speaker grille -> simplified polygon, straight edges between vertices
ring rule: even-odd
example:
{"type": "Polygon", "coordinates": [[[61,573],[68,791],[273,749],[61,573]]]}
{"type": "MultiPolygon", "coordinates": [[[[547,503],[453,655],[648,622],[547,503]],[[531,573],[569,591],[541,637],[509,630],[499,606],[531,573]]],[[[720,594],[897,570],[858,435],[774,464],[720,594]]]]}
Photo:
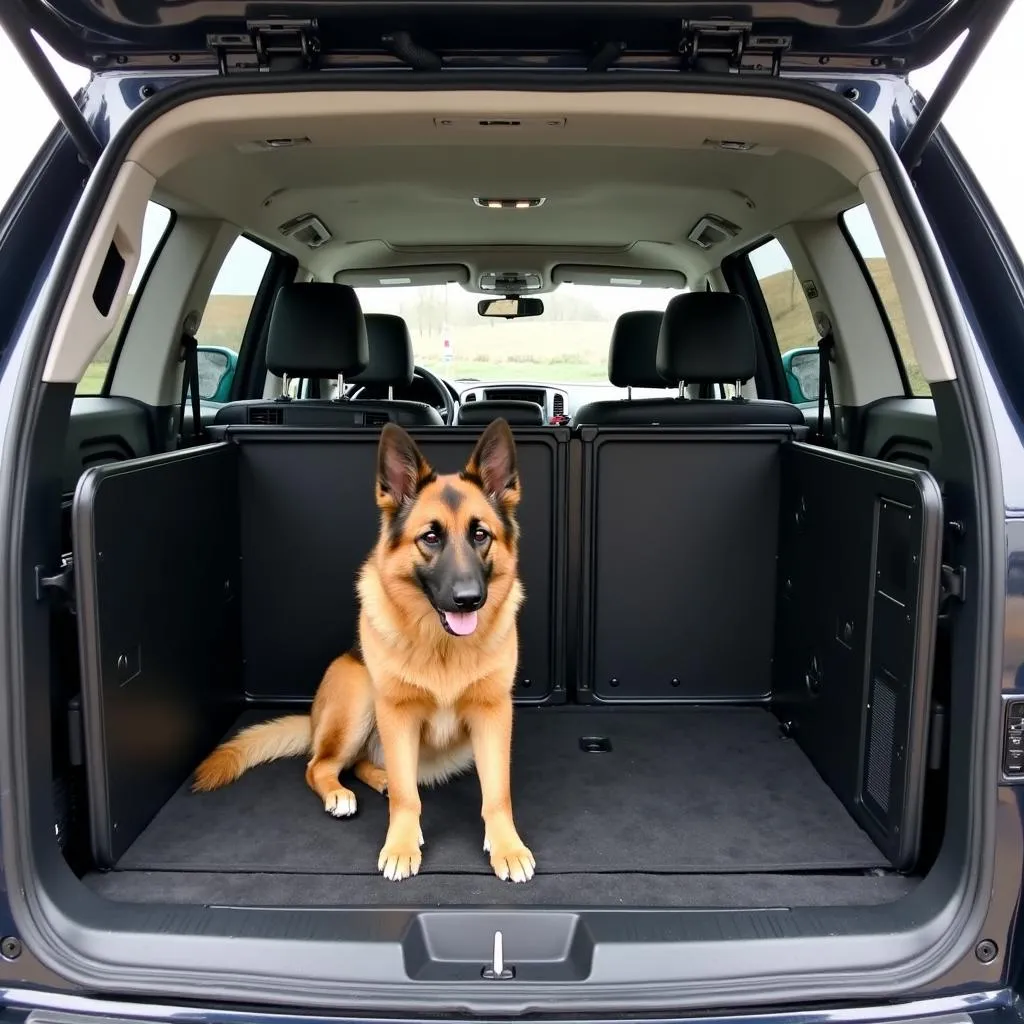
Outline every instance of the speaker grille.
{"type": "Polygon", "coordinates": [[[872,690],[869,728],[866,791],[872,800],[884,814],[888,812],[892,777],[895,729],[896,695],[892,687],[882,679],[876,678],[872,680],[872,690]]]}

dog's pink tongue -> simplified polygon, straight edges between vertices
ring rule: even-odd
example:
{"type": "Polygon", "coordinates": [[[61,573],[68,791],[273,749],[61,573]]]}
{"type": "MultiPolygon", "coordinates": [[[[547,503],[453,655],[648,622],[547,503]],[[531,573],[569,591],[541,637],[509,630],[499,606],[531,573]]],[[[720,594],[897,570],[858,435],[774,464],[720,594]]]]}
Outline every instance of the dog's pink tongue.
{"type": "Polygon", "coordinates": [[[455,612],[447,611],[444,612],[446,623],[453,633],[460,636],[464,636],[472,634],[475,630],[477,625],[477,611],[465,612],[455,612]]]}

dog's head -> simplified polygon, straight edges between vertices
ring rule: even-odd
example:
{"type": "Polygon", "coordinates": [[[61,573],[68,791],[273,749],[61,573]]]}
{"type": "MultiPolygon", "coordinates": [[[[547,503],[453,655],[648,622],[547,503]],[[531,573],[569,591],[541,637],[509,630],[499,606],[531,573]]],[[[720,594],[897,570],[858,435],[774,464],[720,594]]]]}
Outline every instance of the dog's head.
{"type": "Polygon", "coordinates": [[[410,436],[399,426],[387,423],[381,434],[378,457],[377,503],[382,512],[381,533],[378,545],[387,580],[408,600],[429,603],[447,634],[467,637],[476,632],[480,619],[508,597],[517,574],[518,526],[514,515],[521,496],[515,446],[507,421],[499,418],[485,429],[464,469],[458,474],[438,475],[427,462],[410,436]]]}

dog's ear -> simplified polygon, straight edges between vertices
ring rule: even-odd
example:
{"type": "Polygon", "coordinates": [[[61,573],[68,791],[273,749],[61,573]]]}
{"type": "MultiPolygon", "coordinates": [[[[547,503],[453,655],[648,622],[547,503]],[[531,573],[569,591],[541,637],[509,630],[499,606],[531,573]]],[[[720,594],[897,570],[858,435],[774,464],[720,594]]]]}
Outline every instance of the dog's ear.
{"type": "Polygon", "coordinates": [[[414,441],[404,429],[395,423],[388,423],[382,428],[378,452],[377,498],[379,506],[396,508],[413,499],[422,487],[433,480],[437,476],[422,455],[414,441]]]}
{"type": "Polygon", "coordinates": [[[520,498],[520,487],[514,438],[506,419],[500,418],[490,423],[481,436],[462,475],[478,483],[487,495],[506,505],[516,505],[520,498]]]}

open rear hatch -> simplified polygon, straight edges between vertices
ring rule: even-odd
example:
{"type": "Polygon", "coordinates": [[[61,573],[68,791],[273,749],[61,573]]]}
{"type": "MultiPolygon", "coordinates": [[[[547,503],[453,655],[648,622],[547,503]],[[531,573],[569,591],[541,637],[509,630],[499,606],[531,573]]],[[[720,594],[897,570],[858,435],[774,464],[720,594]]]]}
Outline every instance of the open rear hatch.
{"type": "Polygon", "coordinates": [[[240,0],[218,0],[184,5],[176,0],[139,0],[130,4],[77,0],[25,0],[32,26],[65,58],[97,70],[143,68],[181,70],[328,67],[389,57],[423,70],[476,65],[485,53],[491,66],[529,59],[529,66],[625,67],[668,66],[767,73],[839,71],[904,74],[937,58],[984,8],[1001,6],[981,0],[909,0],[900,4],[882,0],[761,0],[744,4],[687,0],[597,3],[586,0],[545,0],[513,7],[488,0],[431,3],[376,0],[307,3],[302,0],[277,0],[268,16],[254,17],[240,0]]]}
{"type": "MultiPolygon", "coordinates": [[[[316,501],[243,500],[251,459],[282,458],[282,474],[304,463],[244,429],[221,447],[95,471],[75,500],[83,687],[91,686],[90,808],[95,869],[85,886],[36,852],[33,833],[8,881],[48,958],[85,987],[122,991],[368,1009],[396,1007],[479,1013],[673,1008],[905,993],[954,961],[974,904],[959,871],[982,830],[963,824],[946,874],[929,887],[906,879],[917,857],[943,500],[929,474],[807,448],[803,435],[655,439],[643,462],[635,436],[577,435],[546,429],[533,447],[550,486],[534,488],[536,548],[528,609],[535,627],[533,694],[577,672],[587,697],[578,706],[523,709],[518,787],[535,793],[533,829],[559,844],[553,876],[504,900],[476,848],[438,840],[438,887],[387,888],[371,870],[382,807],[371,809],[350,856],[372,872],[339,871],[331,856],[345,824],[317,817],[319,842],[300,843],[301,768],[289,761],[202,805],[182,788],[193,765],[220,737],[256,713],[252,672],[265,673],[267,706],[311,696],[272,689],[293,674],[290,651],[323,665],[302,634],[260,660],[250,654],[304,600],[319,619],[338,593],[338,569],[312,589],[304,566],[323,556],[324,544],[283,563],[272,541],[283,515],[312,516],[294,529],[304,545],[351,536],[316,515],[316,501]],[[699,562],[726,581],[703,606],[732,617],[729,658],[711,665],[728,697],[711,710],[682,707],[669,666],[678,646],[670,629],[640,658],[657,667],[621,686],[613,667],[651,616],[644,607],[615,608],[609,582],[633,572],[634,595],[656,579],[663,613],[693,601],[673,567],[699,562]],[[806,712],[819,681],[808,656],[817,637],[849,645],[820,568],[856,498],[856,540],[834,554],[860,618],[901,657],[903,689],[894,696],[873,676],[872,705],[806,712]],[[655,506],[654,537],[677,539],[676,506],[719,535],[717,549],[690,535],[672,555],[633,559],[608,521],[633,517],[632,497],[658,473],[634,474],[668,457],[696,460],[694,473],[663,474],[677,490],[655,506]],[[162,706],[135,707],[103,647],[147,628],[162,631],[162,706]],[[167,620],[148,619],[131,581],[159,546],[167,620]],[[601,794],[623,807],[615,834],[566,826],[581,806],[599,807],[601,794]],[[176,722],[183,740],[158,751],[140,741],[135,715],[176,722]],[[215,464],[209,504],[177,501],[179,477],[215,464]],[[715,517],[707,498],[724,479],[701,453],[719,444],[738,469],[715,517]],[[889,621],[874,600],[883,584],[904,589],[905,612],[889,621]],[[205,543],[202,593],[180,571],[205,543]],[[829,514],[806,528],[801,494],[815,495],[829,514]],[[801,608],[791,605],[778,560],[792,562],[801,608]],[[584,654],[577,665],[565,639],[574,612],[584,654]],[[208,639],[207,660],[179,648],[182,635],[208,639]],[[498,934],[514,955],[516,975],[498,966],[498,934]],[[57,878],[37,898],[27,867],[57,878]],[[562,604],[571,574],[580,581],[579,608],[562,604]],[[141,537],[129,513],[139,510],[159,527],[141,537]],[[234,578],[267,558],[262,579],[234,578]],[[857,574],[874,557],[881,584],[857,574]],[[643,856],[634,855],[641,830],[650,830],[643,856]],[[687,784],[669,801],[665,779],[687,784]],[[832,483],[833,474],[850,475],[850,491],[832,483]],[[700,878],[697,897],[677,877],[700,878]]],[[[386,79],[387,89],[515,87],[517,74],[554,68],[595,73],[530,78],[530,88],[690,90],[705,72],[717,92],[750,98],[764,82],[866,133],[862,112],[841,110],[829,93],[776,81],[797,72],[901,75],[932,60],[996,5],[977,0],[579,3],[554,1],[508,9],[500,3],[276,2],[272,18],[250,19],[244,2],[30,0],[0,13],[23,53],[32,54],[31,27],[64,57],[105,74],[205,71],[204,95],[268,89],[269,73],[338,71],[331,88],[372,91],[380,78],[341,74],[346,68],[404,70],[386,79]],[[650,69],[681,70],[682,76],[617,74],[650,69]]],[[[437,803],[436,835],[478,813],[472,779],[437,803]]],[[[51,93],[89,163],[100,150],[92,128],[50,81],[51,93]]],[[[341,486],[334,464],[297,481],[289,493],[341,486]]],[[[694,628],[689,653],[702,657],[723,620],[710,617],[694,628]]],[[[366,444],[338,436],[338,453],[373,463],[366,444]]],[[[915,202],[889,162],[888,184],[908,210],[915,202]]],[[[304,457],[322,461],[329,446],[310,440],[304,457]]],[[[864,645],[853,677],[869,686],[864,645]]],[[[118,170],[101,164],[106,189],[118,170]]],[[[282,90],[305,91],[284,73],[282,90]]]]}

